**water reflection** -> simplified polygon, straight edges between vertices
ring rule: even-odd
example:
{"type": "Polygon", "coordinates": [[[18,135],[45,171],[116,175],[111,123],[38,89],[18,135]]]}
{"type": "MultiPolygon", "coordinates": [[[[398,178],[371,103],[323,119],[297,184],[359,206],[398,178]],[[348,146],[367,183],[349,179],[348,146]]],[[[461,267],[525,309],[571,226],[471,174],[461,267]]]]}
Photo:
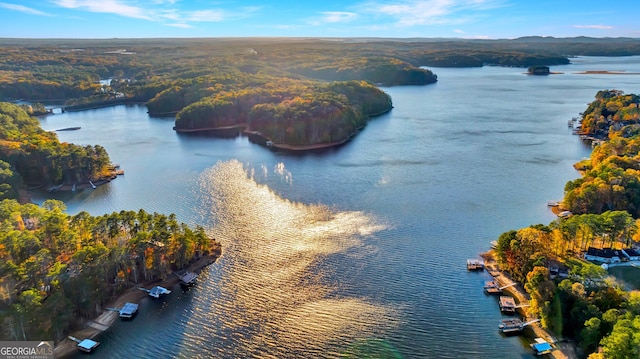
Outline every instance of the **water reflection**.
{"type": "MultiPolygon", "coordinates": [[[[207,336],[202,329],[214,322],[221,327],[213,329],[226,340],[217,343],[225,348],[211,348],[218,355],[229,357],[259,356],[276,358],[298,356],[337,356],[356,340],[380,336],[396,325],[396,315],[393,310],[364,298],[337,295],[335,284],[322,280],[325,274],[321,264],[324,258],[340,252],[367,250],[366,239],[387,227],[364,212],[346,212],[334,210],[322,205],[310,205],[282,199],[266,186],[257,184],[252,176],[255,172],[244,168],[237,160],[218,163],[201,175],[200,186],[203,218],[216,219],[210,234],[223,243],[224,253],[220,263],[220,276],[215,284],[218,295],[195,303],[189,331],[199,332],[187,337],[200,338],[207,336]]],[[[274,170],[285,181],[292,181],[283,163],[279,163],[274,170]]],[[[264,167],[257,172],[264,175],[264,167]]]]}

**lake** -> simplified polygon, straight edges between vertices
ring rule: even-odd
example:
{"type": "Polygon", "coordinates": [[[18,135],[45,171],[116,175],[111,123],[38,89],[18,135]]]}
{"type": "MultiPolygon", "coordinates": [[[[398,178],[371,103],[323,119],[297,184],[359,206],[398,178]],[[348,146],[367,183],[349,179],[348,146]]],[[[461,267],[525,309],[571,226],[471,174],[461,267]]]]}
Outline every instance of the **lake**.
{"type": "Polygon", "coordinates": [[[36,194],[33,201],[55,198],[65,201],[70,214],[86,211],[96,216],[124,209],[176,214],[179,220],[193,225],[200,224],[223,245],[223,256],[200,276],[198,285],[186,293],[178,288],[163,300],[143,300],[139,315],[131,322],[120,322],[98,339],[103,344],[91,357],[260,358],[318,357],[323,358],[377,356],[391,358],[532,358],[528,343],[520,337],[502,337],[497,328],[501,318],[496,298],[482,293],[487,273],[466,272],[466,258],[474,258],[504,231],[555,220],[546,201],[561,199],[566,181],[579,177],[571,165],[590,154],[591,148],[572,134],[566,122],[583,111],[599,90],[614,89],[637,94],[638,74],[578,74],[588,69],[640,73],[640,57],[574,57],[571,65],[551,67],[559,75],[527,76],[526,69],[494,67],[460,69],[432,68],[439,81],[433,85],[382,88],[393,97],[394,110],[372,120],[362,132],[344,146],[322,152],[295,155],[273,152],[242,137],[227,139],[177,134],[172,130],[173,118],[149,118],[145,106],[121,106],[49,116],[40,121],[47,131],[80,125],[81,130],[57,132],[61,141],[102,145],[126,173],[109,184],[72,193],[36,194]]]}

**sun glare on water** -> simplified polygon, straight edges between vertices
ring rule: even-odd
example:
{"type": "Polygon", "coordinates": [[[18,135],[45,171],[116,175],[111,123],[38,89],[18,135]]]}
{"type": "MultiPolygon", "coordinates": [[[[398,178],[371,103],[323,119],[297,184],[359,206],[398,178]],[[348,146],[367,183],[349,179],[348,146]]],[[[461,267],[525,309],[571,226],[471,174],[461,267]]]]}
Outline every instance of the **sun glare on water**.
{"type": "MultiPolygon", "coordinates": [[[[262,357],[276,357],[305,355],[320,356],[338,356],[340,352],[356,341],[383,335],[384,331],[394,327],[396,315],[393,310],[368,299],[347,295],[323,280],[323,276],[335,270],[322,265],[327,257],[348,251],[356,261],[358,251],[365,252],[367,238],[388,227],[362,211],[337,211],[323,205],[312,205],[290,201],[280,197],[265,185],[260,185],[252,178],[253,170],[247,170],[237,161],[219,162],[202,174],[200,184],[204,215],[214,219],[210,234],[223,244],[223,259],[219,262],[221,277],[214,285],[219,296],[210,300],[216,311],[202,309],[199,314],[209,316],[208,320],[219,322],[230,333],[234,355],[256,355],[262,357]]],[[[273,171],[285,181],[292,181],[292,176],[280,162],[273,171]]],[[[263,165],[257,173],[267,174],[263,165]]]]}

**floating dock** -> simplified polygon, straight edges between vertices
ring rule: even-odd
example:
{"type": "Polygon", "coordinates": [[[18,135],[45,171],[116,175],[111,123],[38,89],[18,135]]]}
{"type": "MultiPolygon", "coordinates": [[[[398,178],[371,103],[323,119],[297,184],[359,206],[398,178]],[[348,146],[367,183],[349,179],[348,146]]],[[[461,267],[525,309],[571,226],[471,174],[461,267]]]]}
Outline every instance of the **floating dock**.
{"type": "Polygon", "coordinates": [[[154,298],[158,298],[163,295],[170,294],[172,290],[169,290],[163,287],[159,286],[156,286],[151,289],[150,290],[145,288],[139,287],[137,288],[148,293],[149,295],[150,296],[154,298]]]}
{"type": "Polygon", "coordinates": [[[505,334],[509,334],[520,333],[524,328],[524,324],[521,319],[517,318],[512,318],[508,319],[505,319],[500,322],[499,327],[500,332],[504,333],[505,334]]]}
{"type": "Polygon", "coordinates": [[[68,336],[68,340],[69,339],[76,342],[77,344],[77,348],[81,351],[88,353],[90,353],[94,351],[100,344],[99,342],[94,341],[90,339],[85,339],[81,340],[72,336],[68,336]]]}
{"type": "Polygon", "coordinates": [[[500,296],[499,300],[499,304],[501,312],[509,314],[514,314],[516,311],[516,305],[515,300],[513,297],[509,296],[500,296]]]}
{"type": "Polygon", "coordinates": [[[502,289],[499,285],[497,281],[493,280],[494,281],[489,281],[485,282],[484,287],[485,292],[489,294],[498,294],[502,293],[502,289]]]}
{"type": "Polygon", "coordinates": [[[554,348],[553,349],[552,345],[545,340],[541,338],[535,338],[534,343],[531,344],[531,347],[535,355],[539,355],[537,356],[548,354],[552,352],[554,348]]]}
{"type": "Polygon", "coordinates": [[[179,275],[180,280],[180,284],[183,286],[188,286],[186,287],[192,286],[196,283],[197,275],[196,273],[187,271],[187,272],[182,275],[179,275]]]}
{"type": "Polygon", "coordinates": [[[535,319],[525,322],[524,322],[519,318],[511,318],[502,320],[499,326],[499,330],[505,335],[512,334],[516,334],[521,332],[525,327],[529,325],[540,321],[539,319],[535,319]]]}
{"type": "Polygon", "coordinates": [[[482,260],[476,259],[467,259],[467,270],[472,271],[483,271],[484,269],[484,263],[482,260]]]}
{"type": "Polygon", "coordinates": [[[135,303],[133,303],[127,302],[123,307],[119,309],[119,317],[123,319],[131,319],[137,314],[139,305],[135,303]]]}

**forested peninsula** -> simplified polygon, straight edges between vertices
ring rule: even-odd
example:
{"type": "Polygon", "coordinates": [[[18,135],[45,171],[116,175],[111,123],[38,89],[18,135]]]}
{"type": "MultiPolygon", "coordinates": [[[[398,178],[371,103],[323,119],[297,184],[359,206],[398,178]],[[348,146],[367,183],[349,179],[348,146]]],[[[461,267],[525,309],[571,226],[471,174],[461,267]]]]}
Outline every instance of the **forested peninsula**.
{"type": "Polygon", "coordinates": [[[17,198],[18,191],[36,187],[55,188],[65,185],[89,186],[90,181],[97,183],[115,178],[114,168],[105,149],[99,145],[80,146],[68,143],[60,143],[55,132],[47,132],[42,129],[38,120],[28,115],[23,107],[7,103],[0,103],[0,179],[4,180],[0,187],[0,198],[17,198]]]}
{"type": "Polygon", "coordinates": [[[582,354],[590,359],[624,359],[640,357],[640,270],[637,263],[640,257],[634,254],[638,250],[640,239],[640,96],[631,94],[627,95],[617,90],[599,91],[583,113],[577,132],[587,141],[599,141],[590,157],[575,165],[584,175],[566,184],[564,198],[559,205],[562,216],[547,225],[539,224],[503,233],[498,239],[494,253],[499,267],[523,286],[530,297],[528,315],[540,318],[542,326],[550,330],[558,337],[575,341],[582,354]]]}
{"type": "Polygon", "coordinates": [[[66,112],[127,103],[145,103],[151,116],[176,116],[175,130],[181,132],[192,132],[234,129],[255,136],[261,143],[292,148],[305,148],[343,143],[356,134],[371,117],[392,109],[391,98],[375,86],[424,85],[436,83],[438,77],[424,66],[464,67],[493,65],[524,67],[569,64],[571,55],[621,55],[640,54],[640,43],[634,39],[597,39],[583,38],[563,39],[530,37],[511,40],[405,39],[354,38],[350,39],[263,38],[223,39],[121,39],[87,40],[0,39],[0,99],[63,103],[66,112]]]}
{"type": "Polygon", "coordinates": [[[166,279],[196,261],[202,266],[213,262],[220,254],[220,244],[207,236],[202,226],[193,228],[178,222],[174,214],[148,213],[144,210],[115,212],[101,216],[93,216],[84,211],[72,216],[65,214],[65,204],[56,200],[47,200],[40,206],[28,202],[28,197],[21,195],[29,186],[79,181],[109,175],[111,166],[106,151],[98,145],[85,147],[59,142],[55,133],[43,131],[37,120],[29,116],[22,106],[0,102],[0,328],[0,340],[31,340],[50,338],[59,341],[70,331],[83,327],[88,319],[94,318],[104,310],[104,305],[131,287],[166,279]]]}

